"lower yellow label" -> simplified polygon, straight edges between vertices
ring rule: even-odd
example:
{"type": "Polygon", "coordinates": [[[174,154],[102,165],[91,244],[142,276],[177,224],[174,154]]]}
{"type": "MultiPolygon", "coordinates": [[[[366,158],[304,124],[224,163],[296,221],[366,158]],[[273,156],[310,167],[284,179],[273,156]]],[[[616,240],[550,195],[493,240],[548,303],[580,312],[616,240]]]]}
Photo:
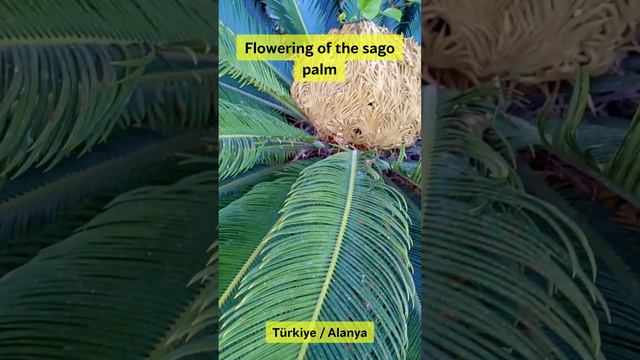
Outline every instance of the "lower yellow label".
{"type": "Polygon", "coordinates": [[[266,322],[266,343],[374,343],[374,322],[292,322],[294,321],[282,322],[266,322]]]}

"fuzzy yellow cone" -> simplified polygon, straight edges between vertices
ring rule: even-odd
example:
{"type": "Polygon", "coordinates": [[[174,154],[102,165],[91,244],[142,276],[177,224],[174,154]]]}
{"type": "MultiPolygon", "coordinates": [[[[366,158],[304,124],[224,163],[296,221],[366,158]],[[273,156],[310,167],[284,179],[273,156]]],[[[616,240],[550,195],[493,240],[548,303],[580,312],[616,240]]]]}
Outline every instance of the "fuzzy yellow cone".
{"type": "MultiPolygon", "coordinates": [[[[346,61],[345,82],[294,82],[291,89],[291,95],[316,128],[319,138],[342,145],[360,148],[385,150],[412,145],[420,135],[420,100],[421,82],[420,47],[413,39],[404,39],[404,57],[402,61],[346,61]]],[[[392,34],[387,29],[370,22],[359,22],[345,25],[340,29],[332,29],[329,34],[392,34]]]]}
{"type": "Polygon", "coordinates": [[[515,80],[520,83],[534,84],[549,81],[574,79],[580,65],[592,76],[604,74],[626,54],[637,35],[636,28],[640,20],[640,1],[634,0],[425,0],[422,9],[423,36],[425,49],[424,73],[428,80],[452,86],[471,84],[497,76],[502,79],[515,80]]]}

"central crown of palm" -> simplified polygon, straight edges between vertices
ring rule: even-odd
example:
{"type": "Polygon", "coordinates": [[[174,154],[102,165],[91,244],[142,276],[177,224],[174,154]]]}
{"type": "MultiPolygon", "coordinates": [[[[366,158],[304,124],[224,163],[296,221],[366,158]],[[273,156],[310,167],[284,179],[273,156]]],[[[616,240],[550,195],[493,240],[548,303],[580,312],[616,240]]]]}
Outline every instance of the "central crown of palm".
{"type": "MultiPolygon", "coordinates": [[[[383,149],[391,149],[413,145],[420,134],[420,47],[413,38],[406,38],[404,42],[403,57],[402,61],[347,61],[345,82],[294,82],[291,91],[293,97],[315,128],[320,138],[340,144],[345,144],[360,148],[383,149]]],[[[355,23],[346,24],[340,28],[329,30],[333,34],[390,34],[389,30],[370,21],[362,21],[355,23]]]]}

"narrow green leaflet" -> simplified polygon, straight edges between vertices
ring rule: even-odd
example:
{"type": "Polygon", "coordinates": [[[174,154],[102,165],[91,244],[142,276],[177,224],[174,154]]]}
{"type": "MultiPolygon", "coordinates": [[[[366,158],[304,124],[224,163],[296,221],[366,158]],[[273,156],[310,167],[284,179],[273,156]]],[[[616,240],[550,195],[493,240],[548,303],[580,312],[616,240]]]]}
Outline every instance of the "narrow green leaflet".
{"type": "Polygon", "coordinates": [[[221,23],[219,25],[219,43],[220,69],[219,78],[229,74],[233,78],[237,79],[241,84],[250,84],[281,102],[298,113],[297,107],[288,90],[275,71],[266,62],[256,61],[239,61],[236,56],[236,51],[235,34],[227,27],[221,23]]]}
{"type": "Polygon", "coordinates": [[[221,180],[245,171],[260,163],[268,163],[283,162],[301,150],[314,148],[314,137],[299,129],[290,125],[275,113],[262,111],[257,109],[240,107],[224,99],[220,99],[219,108],[219,121],[220,161],[219,168],[221,180]]]}

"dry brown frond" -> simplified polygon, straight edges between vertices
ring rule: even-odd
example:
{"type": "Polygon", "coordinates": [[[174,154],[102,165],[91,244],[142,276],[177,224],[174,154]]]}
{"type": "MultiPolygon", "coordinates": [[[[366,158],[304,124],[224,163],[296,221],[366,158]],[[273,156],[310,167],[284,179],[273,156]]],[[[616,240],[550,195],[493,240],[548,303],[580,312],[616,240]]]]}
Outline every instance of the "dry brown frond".
{"type": "Polygon", "coordinates": [[[472,84],[497,76],[505,80],[514,80],[520,83],[531,84],[549,81],[574,79],[578,67],[582,66],[592,75],[596,76],[607,72],[617,60],[624,56],[637,35],[636,26],[640,21],[640,1],[636,0],[424,0],[422,9],[423,35],[425,42],[425,72],[430,71],[432,78],[441,83],[454,85],[460,88],[460,83],[472,84]]]}
{"type": "MultiPolygon", "coordinates": [[[[347,61],[346,66],[346,82],[294,82],[291,89],[291,94],[299,106],[315,127],[320,138],[341,144],[360,148],[389,149],[412,145],[419,136],[421,123],[420,102],[421,81],[420,76],[420,46],[412,39],[405,39],[403,61],[347,61]]],[[[391,34],[389,30],[369,22],[360,22],[345,25],[340,29],[332,29],[329,34],[391,34]]]]}

